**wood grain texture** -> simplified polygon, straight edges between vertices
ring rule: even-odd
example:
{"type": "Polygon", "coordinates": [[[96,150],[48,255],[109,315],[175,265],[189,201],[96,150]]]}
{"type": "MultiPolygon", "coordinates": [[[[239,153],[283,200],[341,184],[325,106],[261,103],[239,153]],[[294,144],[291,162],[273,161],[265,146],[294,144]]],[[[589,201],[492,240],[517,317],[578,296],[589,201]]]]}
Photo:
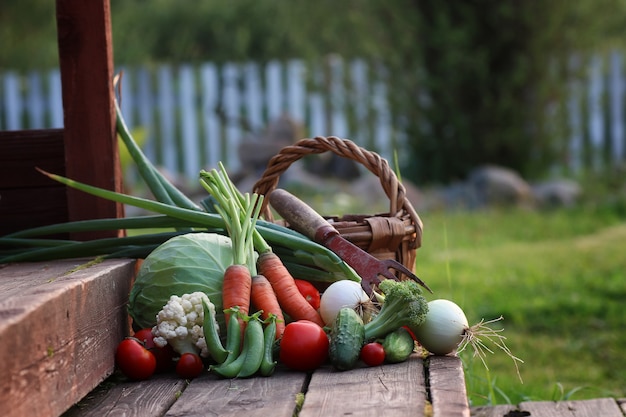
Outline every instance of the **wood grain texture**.
{"type": "MultiPolygon", "coordinates": [[[[67,222],[68,216],[67,195],[65,186],[48,178],[36,170],[37,167],[65,176],[65,167],[63,131],[59,129],[43,130],[0,132],[0,220],[0,236],[24,229],[56,223],[67,222]]],[[[57,238],[68,238],[57,234],[57,238]]]]}
{"type": "Polygon", "coordinates": [[[223,380],[208,374],[194,380],[165,415],[169,417],[189,417],[193,416],[204,417],[244,417],[292,417],[296,404],[296,395],[302,391],[307,378],[307,374],[284,371],[279,371],[270,377],[261,377],[246,379],[237,379],[223,380]]]}
{"type": "Polygon", "coordinates": [[[614,399],[608,398],[600,398],[591,400],[568,401],[556,402],[549,401],[529,402],[524,402],[519,404],[520,410],[529,412],[531,417],[622,417],[624,416],[618,404],[614,399]]]}
{"type": "Polygon", "coordinates": [[[326,417],[350,415],[379,417],[383,415],[387,417],[414,415],[418,416],[423,415],[426,398],[425,378],[422,359],[414,355],[408,361],[403,363],[376,367],[365,367],[344,372],[340,372],[327,368],[317,370],[312,376],[299,417],[326,417]]]}
{"type": "Polygon", "coordinates": [[[110,382],[110,385],[104,384],[86,397],[79,403],[63,414],[63,417],[86,417],[119,416],[132,417],[163,416],[176,400],[180,394],[188,385],[186,381],[172,373],[157,375],[145,381],[110,382]]]}
{"type": "Polygon", "coordinates": [[[525,412],[519,411],[517,407],[513,405],[498,405],[494,406],[479,406],[470,408],[470,413],[471,417],[519,417],[530,416],[525,412]]]}
{"type": "Polygon", "coordinates": [[[465,385],[463,368],[460,358],[451,356],[431,356],[428,360],[428,366],[430,395],[434,417],[443,417],[450,416],[469,417],[470,414],[465,385]]]}
{"type": "Polygon", "coordinates": [[[3,414],[7,416],[58,416],[81,399],[114,371],[114,354],[117,344],[128,332],[126,305],[134,271],[134,260],[110,260],[85,267],[86,259],[48,263],[7,265],[0,269],[0,287],[3,293],[0,303],[0,363],[2,370],[0,381],[0,401],[3,405],[3,414]]]}
{"type": "Polygon", "coordinates": [[[0,131],[0,189],[24,188],[59,185],[57,183],[38,172],[36,167],[61,175],[65,175],[65,167],[63,135],[63,129],[0,131]]]}
{"type": "MultiPolygon", "coordinates": [[[[114,102],[113,79],[114,74],[109,0],[92,1],[74,0],[56,0],[59,55],[63,93],[66,176],[75,180],[95,186],[116,191],[122,191],[122,180],[115,124],[116,119],[114,102]]],[[[73,189],[68,189],[69,220],[73,221],[96,218],[112,218],[123,217],[123,205],[89,195],[73,189]]],[[[73,234],[73,238],[83,240],[106,236],[114,237],[121,234],[116,231],[73,234]]]]}

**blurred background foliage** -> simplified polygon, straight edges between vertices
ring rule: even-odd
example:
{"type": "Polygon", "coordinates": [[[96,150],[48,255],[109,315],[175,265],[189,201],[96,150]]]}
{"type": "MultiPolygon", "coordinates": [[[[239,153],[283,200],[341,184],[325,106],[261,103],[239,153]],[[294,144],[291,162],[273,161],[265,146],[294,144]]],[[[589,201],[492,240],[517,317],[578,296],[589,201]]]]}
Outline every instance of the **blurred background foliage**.
{"type": "MultiPolygon", "coordinates": [[[[626,24],[626,0],[556,0],[547,2],[536,0],[472,0],[461,2],[426,0],[369,0],[319,1],[244,0],[213,2],[158,0],[111,0],[115,63],[121,65],[156,63],[250,61],[263,62],[274,59],[301,59],[317,62],[334,53],[347,59],[358,57],[381,65],[387,77],[398,126],[410,147],[410,156],[401,160],[404,176],[418,182],[448,182],[465,177],[469,170],[480,164],[495,163],[515,169],[528,179],[546,176],[555,160],[566,158],[565,147],[567,128],[565,117],[556,110],[573,75],[570,63],[573,56],[625,46],[622,31],[626,24]]],[[[49,0],[3,0],[0,10],[0,69],[48,68],[57,65],[54,2],[49,0]]]]}

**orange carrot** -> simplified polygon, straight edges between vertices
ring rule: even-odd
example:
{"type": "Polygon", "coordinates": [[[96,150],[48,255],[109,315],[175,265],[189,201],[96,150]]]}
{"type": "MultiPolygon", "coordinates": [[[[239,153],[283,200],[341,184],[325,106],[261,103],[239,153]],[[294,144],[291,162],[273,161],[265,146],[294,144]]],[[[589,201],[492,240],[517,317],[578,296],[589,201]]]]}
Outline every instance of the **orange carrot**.
{"type": "MultiPolygon", "coordinates": [[[[227,267],[224,273],[222,295],[223,309],[225,310],[237,306],[243,317],[248,314],[250,305],[251,283],[251,274],[247,266],[238,264],[234,264],[227,267]]],[[[226,324],[230,315],[225,313],[226,324]]],[[[243,328],[243,320],[240,320],[243,328]]]]}
{"type": "Polygon", "coordinates": [[[265,276],[272,286],[282,309],[294,320],[309,320],[323,327],[324,324],[319,314],[307,301],[298,289],[293,278],[278,256],[272,252],[265,252],[260,254],[257,263],[259,273],[265,276]]]}
{"type": "Polygon", "coordinates": [[[252,278],[251,302],[257,310],[262,310],[261,316],[265,321],[271,313],[276,316],[276,334],[275,338],[278,339],[282,336],[285,328],[285,321],[284,316],[275,292],[267,278],[262,275],[257,275],[252,278]]]}

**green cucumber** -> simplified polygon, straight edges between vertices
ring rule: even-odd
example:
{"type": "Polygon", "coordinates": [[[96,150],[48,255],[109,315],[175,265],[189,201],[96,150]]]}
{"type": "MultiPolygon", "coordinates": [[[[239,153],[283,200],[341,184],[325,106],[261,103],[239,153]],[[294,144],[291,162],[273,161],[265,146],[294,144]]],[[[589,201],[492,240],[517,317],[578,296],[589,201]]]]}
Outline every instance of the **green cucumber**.
{"type": "Polygon", "coordinates": [[[404,328],[400,328],[386,336],[382,344],[385,352],[385,360],[389,363],[399,363],[407,360],[415,348],[415,343],[410,333],[404,328]]]}
{"type": "Polygon", "coordinates": [[[331,327],[330,335],[329,358],[332,366],[336,369],[342,371],[353,369],[356,365],[359,358],[361,347],[363,346],[365,334],[363,320],[353,308],[344,307],[339,312],[331,327]]]}

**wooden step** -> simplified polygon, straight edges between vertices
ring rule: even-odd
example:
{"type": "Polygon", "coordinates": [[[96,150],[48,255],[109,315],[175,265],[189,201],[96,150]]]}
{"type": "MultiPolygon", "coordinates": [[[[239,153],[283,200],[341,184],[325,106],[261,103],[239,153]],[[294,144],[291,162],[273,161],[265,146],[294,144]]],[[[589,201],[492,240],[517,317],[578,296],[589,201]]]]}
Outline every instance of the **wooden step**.
{"type": "Polygon", "coordinates": [[[292,372],[280,366],[273,377],[225,380],[208,373],[188,383],[172,374],[158,375],[147,381],[130,383],[114,372],[114,355],[116,346],[128,333],[127,301],[135,270],[135,260],[110,260],[98,262],[88,259],[0,265],[0,361],[3,377],[0,381],[0,401],[7,416],[81,417],[106,415],[151,416],[207,415],[207,409],[215,416],[262,416],[291,417],[298,406],[301,417],[344,415],[379,416],[383,406],[386,416],[432,416],[469,417],[462,364],[458,357],[422,357],[416,354],[405,363],[337,372],[326,366],[311,374],[292,372]]]}
{"type": "Polygon", "coordinates": [[[66,413],[63,417],[94,417],[104,415],[135,416],[204,416],[209,415],[219,417],[263,416],[282,417],[328,417],[349,415],[371,417],[403,417],[411,415],[417,417],[469,417],[469,407],[467,401],[461,361],[456,357],[432,357],[425,360],[417,354],[404,363],[374,367],[363,367],[343,372],[334,371],[330,366],[325,366],[310,374],[290,371],[279,363],[276,373],[270,377],[259,377],[247,379],[220,379],[215,375],[207,373],[187,384],[172,374],[155,376],[147,381],[137,382],[127,381],[117,374],[66,413]]]}
{"type": "Polygon", "coordinates": [[[545,401],[523,402],[518,405],[505,405],[472,407],[471,412],[471,417],[584,417],[624,417],[626,414],[626,399],[618,400],[611,398],[598,398],[598,399],[558,401],[545,401]]]}
{"type": "Polygon", "coordinates": [[[46,262],[0,265],[0,399],[4,416],[59,416],[81,399],[114,372],[114,353],[117,345],[129,332],[126,306],[134,272],[135,260],[109,260],[98,262],[88,259],[46,262]]]}

